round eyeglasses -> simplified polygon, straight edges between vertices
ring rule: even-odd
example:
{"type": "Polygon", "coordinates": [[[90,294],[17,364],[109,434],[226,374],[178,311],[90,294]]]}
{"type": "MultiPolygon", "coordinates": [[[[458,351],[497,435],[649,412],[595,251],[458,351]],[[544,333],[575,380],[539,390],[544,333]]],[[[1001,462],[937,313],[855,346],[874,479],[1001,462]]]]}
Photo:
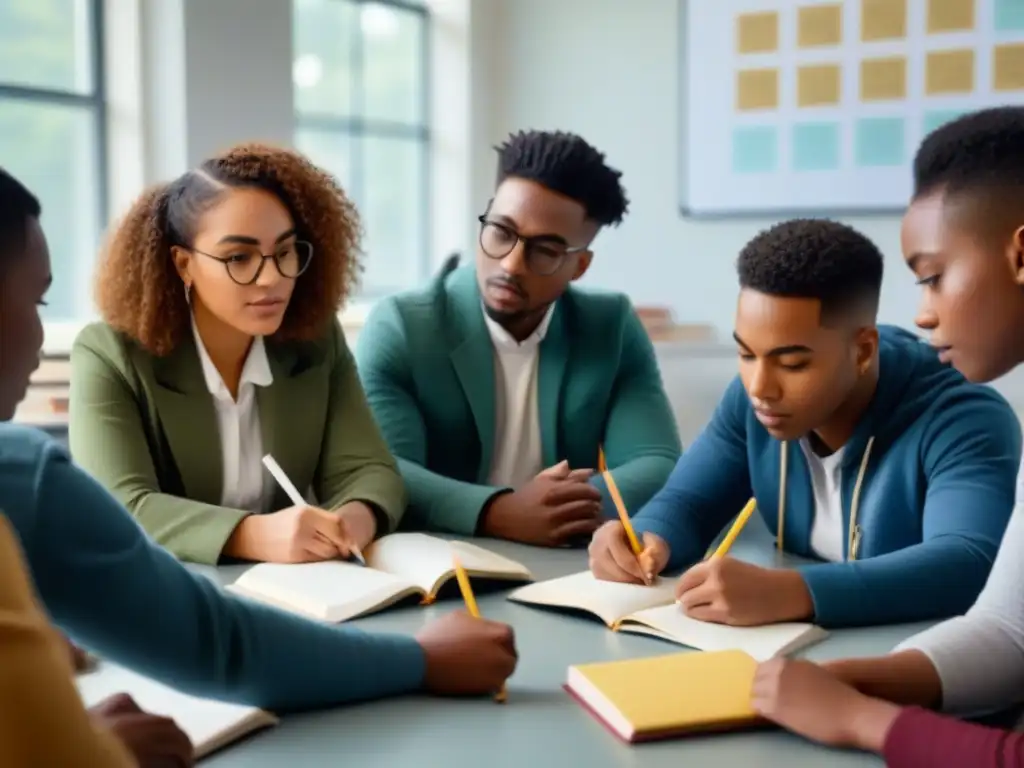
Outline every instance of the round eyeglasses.
{"type": "Polygon", "coordinates": [[[274,254],[263,254],[256,246],[239,245],[233,246],[230,253],[223,255],[213,255],[193,248],[189,251],[222,263],[231,279],[239,285],[250,285],[255,283],[262,273],[268,260],[273,261],[280,275],[288,279],[295,279],[305,271],[311,262],[314,248],[310,242],[298,240],[281,246],[274,254]]]}
{"type": "Polygon", "coordinates": [[[505,258],[521,240],[524,247],[524,258],[528,269],[535,274],[541,276],[550,276],[559,270],[564,263],[567,256],[587,250],[587,246],[571,247],[550,236],[524,237],[507,225],[489,220],[484,215],[477,218],[481,225],[479,244],[484,254],[490,258],[497,260],[505,258]]]}

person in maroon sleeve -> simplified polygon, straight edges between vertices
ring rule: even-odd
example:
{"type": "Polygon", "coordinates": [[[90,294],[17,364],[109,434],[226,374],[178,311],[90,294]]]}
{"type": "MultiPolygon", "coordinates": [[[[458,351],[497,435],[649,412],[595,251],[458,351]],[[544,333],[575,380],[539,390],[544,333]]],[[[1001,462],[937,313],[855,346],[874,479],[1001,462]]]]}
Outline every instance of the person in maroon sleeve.
{"type": "MultiPolygon", "coordinates": [[[[776,659],[759,666],[752,692],[753,706],[766,718],[809,739],[829,745],[856,748],[881,754],[890,768],[1024,768],[1024,734],[957,720],[930,710],[973,715],[1005,709],[1024,699],[1024,470],[1022,466],[1013,514],[984,590],[968,613],[937,625],[904,642],[894,653],[878,658],[842,660],[820,666],[804,661],[776,659]]],[[[914,195],[901,226],[903,255],[923,290],[917,321],[945,360],[974,382],[990,382],[1024,362],[1024,106],[1007,106],[970,113],[937,129],[924,140],[914,159],[914,195]]]]}

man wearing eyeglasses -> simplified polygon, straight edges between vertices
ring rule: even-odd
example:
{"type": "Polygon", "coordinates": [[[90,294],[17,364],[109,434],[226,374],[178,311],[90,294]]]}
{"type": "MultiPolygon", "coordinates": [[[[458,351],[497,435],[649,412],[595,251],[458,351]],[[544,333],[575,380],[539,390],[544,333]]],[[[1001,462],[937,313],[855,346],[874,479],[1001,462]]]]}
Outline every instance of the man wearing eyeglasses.
{"type": "Polygon", "coordinates": [[[520,132],[499,147],[498,186],[482,217],[475,264],[459,267],[454,259],[429,286],[378,302],[361,333],[356,354],[363,385],[380,426],[398,462],[410,496],[405,526],[466,535],[484,535],[544,546],[560,546],[584,540],[615,510],[603,480],[594,470],[602,447],[628,511],[639,509],[667,479],[681,450],[680,440],[650,342],[627,297],[616,293],[585,292],[572,285],[585,275],[593,257],[592,244],[602,227],[620,224],[629,206],[617,171],[606,166],[603,155],[578,136],[559,132],[520,132]]]}

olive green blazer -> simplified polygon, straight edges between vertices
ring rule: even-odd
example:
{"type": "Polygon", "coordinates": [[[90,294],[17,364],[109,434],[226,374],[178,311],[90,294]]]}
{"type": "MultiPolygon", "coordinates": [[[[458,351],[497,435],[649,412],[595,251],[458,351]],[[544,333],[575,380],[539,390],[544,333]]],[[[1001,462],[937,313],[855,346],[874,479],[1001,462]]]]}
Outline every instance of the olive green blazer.
{"type": "MultiPolygon", "coordinates": [[[[229,536],[247,512],[219,506],[222,490],[222,460],[215,408],[192,335],[166,357],[157,357],[104,323],[87,326],[77,338],[72,351],[69,438],[73,459],[120,500],[152,538],[182,560],[216,564],[229,536]]],[[[401,476],[369,408],[340,326],[336,322],[329,333],[315,343],[278,343],[266,338],[266,348],[274,383],[256,390],[264,451],[273,455],[298,489],[312,488],[320,506],[331,510],[355,499],[369,504],[378,513],[378,535],[395,530],[407,502],[401,476]]],[[[283,509],[292,503],[278,486],[272,509],[283,509]]]]}

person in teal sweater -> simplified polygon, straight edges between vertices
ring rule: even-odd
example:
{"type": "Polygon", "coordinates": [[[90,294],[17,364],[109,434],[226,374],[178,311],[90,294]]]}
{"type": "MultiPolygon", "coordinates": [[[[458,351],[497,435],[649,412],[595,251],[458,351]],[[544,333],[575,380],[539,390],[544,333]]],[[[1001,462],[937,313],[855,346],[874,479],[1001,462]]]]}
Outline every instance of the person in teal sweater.
{"type": "MultiPolygon", "coordinates": [[[[516,654],[512,629],[456,611],[424,626],[416,637],[366,632],[351,626],[330,626],[227,595],[211,581],[193,573],[149,539],[121,504],[71,461],[64,447],[36,429],[4,422],[0,426],[0,510],[12,524],[42,602],[55,623],[77,643],[117,663],[192,694],[250,704],[277,711],[307,709],[423,690],[438,694],[481,694],[497,691],[516,666],[516,654]]],[[[25,187],[0,169],[0,422],[10,421],[39,359],[43,332],[38,312],[51,281],[50,260],[40,221],[40,204],[25,187]]]]}
{"type": "Polygon", "coordinates": [[[741,626],[807,619],[828,627],[914,621],[952,616],[967,611],[985,584],[1014,505],[1016,469],[1021,456],[1021,427],[1009,404],[993,389],[968,382],[921,339],[901,329],[875,326],[884,259],[872,242],[849,226],[825,220],[793,220],[777,225],[753,238],[739,256],[740,293],[734,334],[741,368],[702,434],[678,464],[664,488],[634,518],[635,530],[644,537],[646,552],[637,559],[627,550],[622,528],[615,522],[596,534],[591,546],[592,572],[604,579],[639,581],[646,574],[692,566],[681,578],[676,591],[684,610],[693,618],[741,626]],[[727,557],[699,562],[716,536],[752,496],[781,550],[818,561],[795,568],[765,569],[727,557]]]}
{"type": "Polygon", "coordinates": [[[374,307],[357,342],[356,361],[366,394],[408,488],[409,502],[403,526],[509,539],[537,545],[557,546],[587,538],[615,509],[597,469],[601,447],[629,513],[638,509],[663,485],[681,451],[676,423],[661,380],[652,345],[626,295],[585,291],[574,287],[591,266],[594,240],[603,227],[620,223],[629,207],[617,172],[605,165],[604,156],[578,136],[566,133],[520,132],[499,147],[498,188],[481,217],[475,265],[459,267],[453,259],[427,287],[384,299],[374,307]]]}

